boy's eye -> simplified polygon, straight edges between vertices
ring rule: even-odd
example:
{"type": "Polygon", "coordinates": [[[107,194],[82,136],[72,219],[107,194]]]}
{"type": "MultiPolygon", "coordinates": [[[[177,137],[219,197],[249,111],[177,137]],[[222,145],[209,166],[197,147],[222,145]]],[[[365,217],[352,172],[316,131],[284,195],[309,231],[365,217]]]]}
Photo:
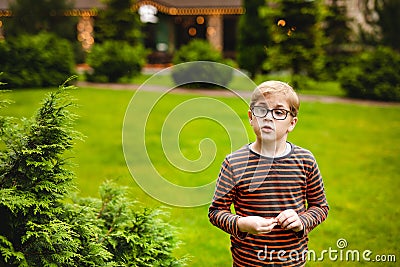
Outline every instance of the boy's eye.
{"type": "Polygon", "coordinates": [[[268,110],[268,109],[261,107],[254,107],[253,109],[253,113],[257,116],[265,116],[268,110]]]}
{"type": "Polygon", "coordinates": [[[267,108],[258,107],[257,110],[257,112],[261,114],[265,114],[268,110],[267,108]]]}
{"type": "Polygon", "coordinates": [[[274,110],[273,110],[275,115],[280,116],[285,115],[285,111],[283,110],[276,109],[274,110]]]}

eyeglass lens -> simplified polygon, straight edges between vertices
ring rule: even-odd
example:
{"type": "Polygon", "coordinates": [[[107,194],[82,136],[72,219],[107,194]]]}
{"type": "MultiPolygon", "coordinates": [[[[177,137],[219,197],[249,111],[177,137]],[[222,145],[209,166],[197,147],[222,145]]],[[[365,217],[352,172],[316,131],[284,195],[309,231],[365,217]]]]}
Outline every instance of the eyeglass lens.
{"type": "Polygon", "coordinates": [[[256,106],[255,108],[254,106],[252,111],[254,116],[262,118],[267,116],[270,111],[271,113],[273,118],[277,120],[282,120],[286,119],[288,112],[287,110],[281,109],[269,109],[262,107],[258,107],[256,106]]]}

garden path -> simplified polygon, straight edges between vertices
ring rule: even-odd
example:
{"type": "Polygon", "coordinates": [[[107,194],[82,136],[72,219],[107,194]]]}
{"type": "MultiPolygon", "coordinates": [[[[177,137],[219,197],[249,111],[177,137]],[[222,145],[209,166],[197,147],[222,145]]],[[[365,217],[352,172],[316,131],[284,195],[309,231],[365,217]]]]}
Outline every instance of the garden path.
{"type": "MultiPolygon", "coordinates": [[[[194,94],[199,95],[212,96],[231,97],[238,96],[242,97],[246,99],[250,98],[251,92],[249,91],[234,91],[223,89],[198,89],[176,88],[168,88],[164,86],[156,85],[143,85],[131,84],[109,83],[94,83],[82,81],[78,81],[77,84],[78,87],[87,87],[101,89],[124,90],[135,90],[139,89],[147,91],[154,91],[158,92],[163,91],[167,92],[168,91],[179,94],[194,94]]],[[[311,95],[299,94],[300,101],[309,102],[336,103],[343,103],[352,104],[380,106],[400,106],[400,103],[368,100],[347,98],[345,97],[332,96],[316,95],[311,95]]]]}

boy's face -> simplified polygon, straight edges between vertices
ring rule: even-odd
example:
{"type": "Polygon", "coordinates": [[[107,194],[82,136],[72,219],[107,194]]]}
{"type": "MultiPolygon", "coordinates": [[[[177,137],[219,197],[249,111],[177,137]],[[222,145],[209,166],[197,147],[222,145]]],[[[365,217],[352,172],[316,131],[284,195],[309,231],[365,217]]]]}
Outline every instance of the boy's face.
{"type": "Polygon", "coordinates": [[[280,93],[270,94],[266,95],[258,100],[254,106],[257,107],[264,107],[262,108],[258,108],[258,112],[250,110],[248,112],[250,123],[257,137],[258,142],[259,141],[271,143],[272,142],[286,142],[287,134],[293,130],[297,122],[297,117],[293,117],[288,111],[290,110],[288,101],[284,95],[280,93]],[[263,116],[265,112],[267,111],[264,108],[268,109],[267,115],[263,116]],[[287,112],[287,116],[283,120],[284,116],[287,112]],[[272,113],[274,113],[275,118],[274,118],[272,113]],[[277,111],[270,111],[275,109],[277,111]],[[253,115],[254,112],[257,116],[253,115]],[[265,111],[264,113],[259,111],[265,111]]]}

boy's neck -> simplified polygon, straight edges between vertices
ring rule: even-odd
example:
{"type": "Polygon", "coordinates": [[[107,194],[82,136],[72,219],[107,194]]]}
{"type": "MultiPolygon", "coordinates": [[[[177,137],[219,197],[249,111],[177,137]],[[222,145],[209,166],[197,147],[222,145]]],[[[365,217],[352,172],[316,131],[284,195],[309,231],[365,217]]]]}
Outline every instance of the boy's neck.
{"type": "Polygon", "coordinates": [[[276,157],[285,154],[286,148],[286,141],[278,142],[269,142],[257,140],[255,142],[251,144],[251,149],[255,152],[263,156],[270,157],[276,157]]]}

